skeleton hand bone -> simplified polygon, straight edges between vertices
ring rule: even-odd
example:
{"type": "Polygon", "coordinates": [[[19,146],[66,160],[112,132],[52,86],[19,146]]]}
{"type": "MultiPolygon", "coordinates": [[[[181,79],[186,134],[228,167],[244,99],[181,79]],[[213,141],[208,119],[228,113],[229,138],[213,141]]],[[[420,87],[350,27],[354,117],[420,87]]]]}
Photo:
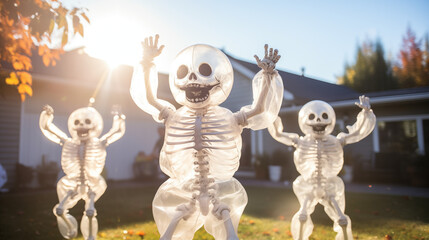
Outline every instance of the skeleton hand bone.
{"type": "Polygon", "coordinates": [[[145,64],[151,64],[154,58],[160,55],[164,47],[164,45],[160,45],[162,46],[158,47],[158,42],[159,36],[157,33],[154,40],[152,36],[148,38],[145,38],[144,42],[142,42],[143,50],[143,59],[142,63],[145,64]]]}
{"type": "Polygon", "coordinates": [[[364,96],[365,95],[363,95],[359,97],[359,101],[361,102],[357,103],[359,102],[355,102],[355,106],[356,105],[361,108],[368,111],[369,110],[371,109],[370,102],[369,98],[364,96]]]}
{"type": "Polygon", "coordinates": [[[53,108],[49,105],[45,105],[43,108],[43,109],[46,113],[48,115],[52,115],[54,112],[53,108]]]}
{"type": "Polygon", "coordinates": [[[268,52],[268,46],[266,43],[264,47],[265,49],[265,54],[263,59],[261,61],[257,55],[254,55],[255,58],[259,67],[268,73],[274,73],[275,64],[277,63],[281,56],[279,54],[278,56],[278,51],[276,48],[273,52],[273,48],[270,48],[268,52]]]}

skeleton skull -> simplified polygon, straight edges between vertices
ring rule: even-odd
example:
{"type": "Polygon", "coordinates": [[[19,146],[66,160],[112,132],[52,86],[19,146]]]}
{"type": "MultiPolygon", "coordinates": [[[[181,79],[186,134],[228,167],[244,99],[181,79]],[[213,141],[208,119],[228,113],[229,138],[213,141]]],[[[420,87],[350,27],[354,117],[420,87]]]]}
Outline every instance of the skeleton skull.
{"type": "Polygon", "coordinates": [[[173,63],[169,79],[171,89],[175,99],[179,104],[187,106],[191,108],[204,108],[210,106],[215,106],[221,104],[228,96],[231,90],[233,83],[233,72],[231,64],[229,60],[224,53],[217,49],[208,45],[202,45],[201,44],[191,46],[181,51],[176,57],[173,63]]]}
{"type": "Polygon", "coordinates": [[[334,109],[327,103],[319,100],[315,100],[307,103],[301,109],[299,113],[299,126],[303,133],[311,135],[316,138],[328,135],[333,131],[335,124],[336,119],[334,109]]]}
{"type": "Polygon", "coordinates": [[[86,140],[92,138],[97,137],[101,134],[103,126],[103,121],[101,116],[95,108],[89,107],[81,108],[74,111],[70,116],[68,120],[68,125],[69,131],[73,139],[86,140]]]}

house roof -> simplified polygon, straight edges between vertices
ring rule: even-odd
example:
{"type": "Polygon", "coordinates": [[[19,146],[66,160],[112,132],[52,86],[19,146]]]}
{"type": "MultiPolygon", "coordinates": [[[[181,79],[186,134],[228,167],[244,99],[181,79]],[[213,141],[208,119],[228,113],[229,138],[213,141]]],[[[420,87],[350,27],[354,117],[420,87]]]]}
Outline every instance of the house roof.
{"type": "MultiPolygon", "coordinates": [[[[355,99],[360,95],[357,92],[345,86],[333,84],[329,83],[305,76],[295,74],[280,70],[278,71],[282,78],[284,85],[285,90],[293,94],[294,98],[288,105],[300,105],[305,103],[311,100],[321,100],[329,102],[350,99],[355,99]]],[[[241,60],[233,57],[226,53],[228,57],[251,71],[256,74],[260,69],[256,64],[241,60]]]]}
{"type": "MultiPolygon", "coordinates": [[[[64,53],[55,66],[46,67],[43,63],[42,58],[35,52],[33,52],[32,60],[33,68],[31,72],[36,80],[61,82],[67,84],[77,84],[80,86],[86,86],[94,89],[102,77],[106,77],[110,74],[111,76],[110,83],[113,87],[113,91],[123,91],[128,92],[130,87],[131,80],[133,72],[133,67],[126,65],[120,65],[109,72],[109,65],[102,60],[91,57],[84,52],[82,48],[80,48],[64,53]]],[[[160,98],[167,99],[172,98],[169,87],[167,74],[159,73],[158,78],[160,82],[158,91],[158,95],[160,98]]]]}

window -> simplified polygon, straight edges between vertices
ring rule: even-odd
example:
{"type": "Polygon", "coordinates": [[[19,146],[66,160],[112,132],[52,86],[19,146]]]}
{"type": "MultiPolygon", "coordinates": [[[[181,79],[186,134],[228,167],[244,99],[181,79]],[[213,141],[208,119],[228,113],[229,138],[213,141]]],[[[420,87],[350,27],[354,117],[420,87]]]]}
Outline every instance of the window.
{"type": "Polygon", "coordinates": [[[417,120],[403,120],[401,121],[378,121],[379,141],[379,148],[380,152],[389,152],[412,153],[419,153],[419,147],[417,133],[417,120]]]}

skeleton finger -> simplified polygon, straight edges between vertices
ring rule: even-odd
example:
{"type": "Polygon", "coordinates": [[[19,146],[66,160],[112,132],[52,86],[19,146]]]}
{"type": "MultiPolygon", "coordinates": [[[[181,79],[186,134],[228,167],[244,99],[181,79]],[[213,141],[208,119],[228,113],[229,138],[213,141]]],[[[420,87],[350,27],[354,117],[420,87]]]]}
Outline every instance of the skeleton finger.
{"type": "Polygon", "coordinates": [[[154,46],[153,43],[153,38],[151,35],[149,38],[149,42],[150,46],[154,46]]]}
{"type": "Polygon", "coordinates": [[[163,45],[162,44],[159,48],[158,52],[159,54],[158,55],[161,53],[165,46],[163,45]]]}
{"type": "Polygon", "coordinates": [[[259,65],[261,61],[259,57],[256,55],[254,55],[254,57],[256,60],[258,65],[259,65]]]}
{"type": "Polygon", "coordinates": [[[272,59],[273,57],[273,48],[270,48],[269,51],[269,58],[272,59]]]}
{"type": "Polygon", "coordinates": [[[268,54],[268,44],[265,44],[264,46],[265,50],[265,54],[264,57],[267,58],[268,54]]]}
{"type": "Polygon", "coordinates": [[[156,47],[158,45],[159,35],[157,34],[155,35],[155,39],[154,46],[156,47]]]}
{"type": "Polygon", "coordinates": [[[281,57],[281,55],[277,55],[275,59],[273,60],[276,64],[278,62],[281,57]]]}
{"type": "Polygon", "coordinates": [[[148,43],[149,39],[147,38],[145,38],[144,43],[143,47],[144,46],[146,49],[148,47],[148,43]]]}
{"type": "Polygon", "coordinates": [[[361,108],[363,108],[362,104],[361,104],[357,102],[355,102],[355,106],[356,105],[361,108]]]}
{"type": "Polygon", "coordinates": [[[275,59],[277,57],[278,53],[278,49],[274,49],[273,59],[275,59]]]}

